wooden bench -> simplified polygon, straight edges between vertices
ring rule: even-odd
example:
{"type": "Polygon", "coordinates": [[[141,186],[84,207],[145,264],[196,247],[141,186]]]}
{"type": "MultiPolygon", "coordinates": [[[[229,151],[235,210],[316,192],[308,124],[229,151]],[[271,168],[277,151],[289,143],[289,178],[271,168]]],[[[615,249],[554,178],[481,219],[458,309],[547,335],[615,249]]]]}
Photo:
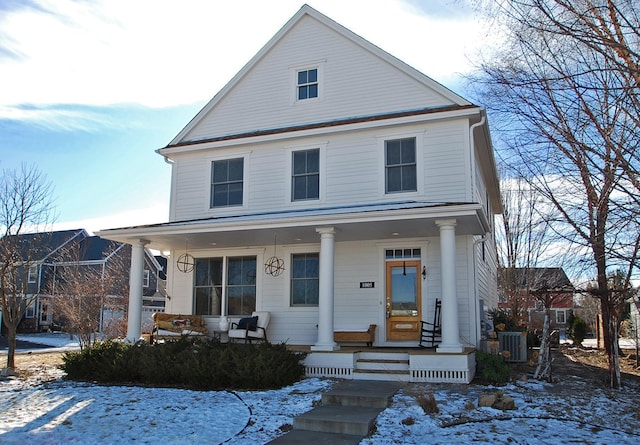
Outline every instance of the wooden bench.
{"type": "Polygon", "coordinates": [[[208,336],[208,331],[204,319],[201,315],[193,315],[173,314],[157,312],[152,314],[154,324],[150,339],[151,344],[160,340],[165,340],[179,337],[184,335],[189,336],[208,336]]]}
{"type": "Polygon", "coordinates": [[[357,343],[362,342],[366,343],[368,347],[371,347],[375,339],[375,332],[377,325],[375,324],[370,324],[368,329],[365,331],[334,331],[334,341],[340,343],[357,343]]]}

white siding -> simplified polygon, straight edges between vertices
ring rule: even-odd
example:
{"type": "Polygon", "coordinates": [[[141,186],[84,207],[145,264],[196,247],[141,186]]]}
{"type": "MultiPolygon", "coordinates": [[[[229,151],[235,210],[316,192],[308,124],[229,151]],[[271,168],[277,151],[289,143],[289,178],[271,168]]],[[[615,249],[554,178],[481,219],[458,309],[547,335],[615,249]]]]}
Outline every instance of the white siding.
{"type": "Polygon", "coordinates": [[[244,76],[239,83],[222,98],[203,120],[187,134],[183,141],[199,140],[219,136],[319,122],[352,117],[438,106],[451,105],[451,101],[431,90],[377,56],[365,50],[314,19],[307,16],[298,23],[244,76]],[[292,71],[296,68],[315,64],[321,62],[324,74],[319,87],[322,91],[320,100],[294,101],[294,89],[292,71]]]}
{"type": "Polygon", "coordinates": [[[341,134],[333,134],[324,138],[307,138],[258,144],[247,147],[205,150],[177,155],[174,160],[174,180],[172,220],[187,220],[226,214],[280,210],[286,210],[294,208],[372,203],[384,200],[397,200],[410,199],[431,202],[464,202],[470,194],[470,179],[466,173],[468,164],[467,147],[467,122],[464,118],[452,121],[399,127],[392,129],[366,130],[341,134]],[[418,173],[422,175],[423,186],[417,193],[384,195],[383,140],[398,134],[416,135],[423,145],[417,148],[422,155],[418,160],[418,173]],[[215,210],[209,208],[211,160],[241,156],[245,156],[245,177],[246,201],[243,207],[220,208],[215,210]],[[321,186],[323,190],[320,201],[290,203],[289,184],[291,177],[291,149],[298,147],[310,148],[315,144],[323,150],[326,161],[320,175],[321,186]]]}
{"type": "MultiPolygon", "coordinates": [[[[423,283],[422,307],[424,320],[432,320],[435,298],[441,298],[441,276],[439,238],[417,240],[402,240],[399,245],[397,240],[336,243],[335,258],[335,287],[334,325],[336,330],[352,330],[365,329],[371,324],[377,324],[376,344],[385,344],[385,271],[383,254],[385,248],[421,247],[423,256],[423,263],[427,268],[427,276],[423,283]],[[360,289],[359,282],[375,282],[374,289],[360,289]]],[[[319,252],[319,244],[292,246],[278,246],[278,256],[285,259],[285,273],[277,277],[264,274],[262,266],[266,258],[272,255],[272,246],[241,251],[189,250],[196,257],[214,257],[236,255],[256,255],[258,263],[257,292],[256,310],[270,311],[272,317],[268,330],[269,340],[274,343],[285,342],[292,344],[314,344],[317,339],[318,307],[291,307],[290,302],[290,261],[292,253],[319,252]]],[[[470,237],[457,237],[457,289],[461,339],[467,345],[471,330],[475,330],[475,324],[469,325],[475,314],[474,303],[467,279],[469,272],[467,242],[470,237]]],[[[167,302],[166,313],[192,314],[193,284],[193,273],[177,272],[174,259],[184,252],[173,252],[169,263],[170,285],[168,292],[171,298],[167,302]]],[[[217,326],[218,317],[210,317],[209,326],[217,326]]]]}

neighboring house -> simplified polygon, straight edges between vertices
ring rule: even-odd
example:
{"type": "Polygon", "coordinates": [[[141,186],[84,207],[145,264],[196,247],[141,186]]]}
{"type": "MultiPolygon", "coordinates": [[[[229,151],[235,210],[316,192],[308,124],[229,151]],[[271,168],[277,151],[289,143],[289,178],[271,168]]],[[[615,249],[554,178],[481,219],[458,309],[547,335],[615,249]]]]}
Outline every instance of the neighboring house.
{"type": "MultiPolygon", "coordinates": [[[[110,293],[115,299],[128,297],[129,273],[131,258],[131,246],[95,236],[91,236],[83,229],[17,235],[21,246],[25,246],[22,255],[29,258],[29,269],[27,275],[27,294],[35,297],[27,309],[23,320],[19,326],[19,331],[38,331],[51,329],[60,325],[60,318],[54,311],[52,301],[61,291],[62,269],[71,266],[96,269],[103,272],[108,264],[119,266],[115,268],[119,276],[114,278],[114,283],[110,293]]],[[[148,313],[149,324],[151,312],[164,310],[166,260],[154,256],[151,251],[145,250],[143,277],[143,305],[148,313]]],[[[115,316],[123,318],[125,308],[114,307],[109,312],[109,317],[115,316]]]]}
{"type": "MultiPolygon", "coordinates": [[[[169,223],[100,231],[100,236],[133,245],[132,280],[136,280],[143,246],[165,252],[169,256],[167,312],[204,315],[211,332],[218,329],[221,319],[234,321],[255,311],[269,311],[272,318],[267,330],[269,341],[310,346],[306,374],[352,376],[356,359],[350,354],[331,354],[341,347],[334,342],[334,330],[363,330],[376,323],[374,346],[417,347],[422,319],[432,321],[436,299],[442,299],[443,334],[436,354],[407,357],[413,380],[469,381],[475,370],[474,349],[480,341],[480,309],[497,307],[496,261],[493,219],[501,210],[499,187],[485,109],[468,101],[306,5],[303,7],[167,146],[157,151],[172,165],[169,223]]],[[[135,340],[141,335],[134,302],[139,301],[139,285],[131,289],[128,339],[135,340]]]]}
{"type": "MultiPolygon", "coordinates": [[[[500,299],[499,308],[509,310],[513,307],[513,300],[517,298],[523,312],[527,314],[526,319],[528,330],[541,332],[543,327],[545,310],[545,297],[550,305],[551,313],[550,328],[559,330],[562,335],[566,331],[568,316],[573,307],[575,289],[562,268],[515,268],[516,296],[509,296],[507,291],[503,288],[499,289],[500,299]]],[[[499,271],[501,277],[504,273],[504,268],[499,271]]]]}

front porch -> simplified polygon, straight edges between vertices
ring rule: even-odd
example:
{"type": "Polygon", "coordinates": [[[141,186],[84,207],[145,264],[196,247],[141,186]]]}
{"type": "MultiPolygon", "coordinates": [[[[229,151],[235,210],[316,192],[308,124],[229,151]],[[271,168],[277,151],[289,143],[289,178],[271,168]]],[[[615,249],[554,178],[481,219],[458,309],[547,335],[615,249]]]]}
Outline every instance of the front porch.
{"type": "Polygon", "coordinates": [[[465,348],[461,353],[448,353],[438,352],[434,349],[412,348],[370,348],[344,347],[337,351],[311,351],[310,348],[296,347],[294,349],[309,352],[304,362],[306,377],[323,377],[360,380],[377,380],[407,382],[444,383],[459,383],[468,384],[474,379],[476,367],[475,354],[476,348],[465,348]]]}

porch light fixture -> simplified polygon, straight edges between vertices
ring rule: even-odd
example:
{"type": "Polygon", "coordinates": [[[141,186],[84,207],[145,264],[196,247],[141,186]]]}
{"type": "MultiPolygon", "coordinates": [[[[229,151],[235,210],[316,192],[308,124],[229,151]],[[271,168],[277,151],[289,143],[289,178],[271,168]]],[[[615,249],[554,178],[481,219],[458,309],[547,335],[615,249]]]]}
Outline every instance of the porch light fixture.
{"type": "Polygon", "coordinates": [[[277,248],[276,237],[274,237],[274,252],[273,256],[268,259],[265,263],[265,274],[270,275],[276,277],[282,274],[285,269],[284,264],[284,260],[278,257],[277,256],[277,248]]]}
{"type": "Polygon", "coordinates": [[[188,253],[188,240],[185,247],[185,253],[179,256],[176,263],[176,266],[179,271],[185,273],[190,273],[194,269],[195,261],[194,257],[188,253]]]}

